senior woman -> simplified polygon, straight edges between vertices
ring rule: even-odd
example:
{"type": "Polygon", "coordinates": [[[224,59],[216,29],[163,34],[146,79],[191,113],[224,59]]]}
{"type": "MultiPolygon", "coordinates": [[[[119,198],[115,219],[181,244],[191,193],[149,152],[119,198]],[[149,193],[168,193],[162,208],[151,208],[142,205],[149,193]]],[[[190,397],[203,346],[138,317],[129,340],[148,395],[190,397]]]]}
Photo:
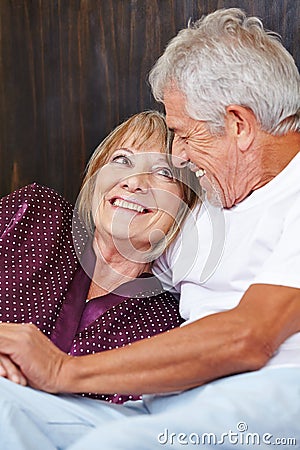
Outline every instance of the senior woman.
{"type": "MultiPolygon", "coordinates": [[[[179,325],[182,321],[179,314],[177,301],[171,294],[163,289],[159,281],[151,274],[151,263],[175,237],[187,213],[195,205],[197,184],[190,171],[180,171],[172,166],[168,155],[172,136],[161,114],[154,111],[146,111],[135,115],[117,127],[96,149],[89,162],[82,188],[74,213],[71,205],[51,189],[34,184],[21,189],[2,199],[0,206],[0,242],[1,246],[0,283],[0,320],[4,322],[33,322],[63,351],[75,356],[103,351],[122,346],[167,330],[179,325]]],[[[0,374],[12,379],[16,378],[22,385],[26,381],[7,358],[1,356],[0,374]]],[[[89,396],[119,403],[134,397],[91,393],[83,393],[89,396]]]]}

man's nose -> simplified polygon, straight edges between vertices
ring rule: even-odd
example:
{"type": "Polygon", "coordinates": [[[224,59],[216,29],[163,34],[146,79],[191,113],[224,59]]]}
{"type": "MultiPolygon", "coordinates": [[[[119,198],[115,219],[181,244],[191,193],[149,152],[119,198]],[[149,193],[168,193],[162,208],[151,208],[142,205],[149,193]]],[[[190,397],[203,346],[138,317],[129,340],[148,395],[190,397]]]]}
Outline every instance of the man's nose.
{"type": "Polygon", "coordinates": [[[175,135],[172,145],[172,162],[175,167],[182,168],[186,166],[188,164],[189,160],[188,156],[185,149],[185,144],[179,137],[178,139],[175,135]]]}

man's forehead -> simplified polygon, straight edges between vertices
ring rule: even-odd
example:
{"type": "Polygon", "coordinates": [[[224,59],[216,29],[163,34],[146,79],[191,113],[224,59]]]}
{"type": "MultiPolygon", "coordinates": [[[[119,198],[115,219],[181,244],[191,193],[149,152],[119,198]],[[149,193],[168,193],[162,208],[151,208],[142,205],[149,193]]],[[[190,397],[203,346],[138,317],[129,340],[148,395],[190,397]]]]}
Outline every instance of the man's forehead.
{"type": "Polygon", "coordinates": [[[185,104],[186,106],[186,101],[185,97],[181,92],[177,90],[173,92],[168,91],[165,92],[164,99],[164,103],[166,115],[166,122],[169,128],[175,130],[189,118],[187,114],[185,104]]]}

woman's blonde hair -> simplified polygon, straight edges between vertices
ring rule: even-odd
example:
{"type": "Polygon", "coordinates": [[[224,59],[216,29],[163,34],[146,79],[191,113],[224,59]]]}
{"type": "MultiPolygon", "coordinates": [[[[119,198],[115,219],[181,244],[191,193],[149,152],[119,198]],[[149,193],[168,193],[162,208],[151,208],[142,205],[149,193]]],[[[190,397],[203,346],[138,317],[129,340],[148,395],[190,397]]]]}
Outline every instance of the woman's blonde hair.
{"type": "MultiPolygon", "coordinates": [[[[155,137],[158,145],[166,152],[168,161],[172,168],[174,177],[178,182],[181,191],[182,199],[181,205],[173,224],[164,239],[163,249],[173,241],[178,233],[182,224],[188,213],[196,204],[199,197],[199,184],[194,174],[188,168],[178,169],[172,166],[170,156],[173,137],[173,133],[168,128],[164,119],[164,115],[156,111],[149,110],[134,115],[118,126],[101,142],[92,155],[87,165],[77,205],[80,218],[84,223],[90,235],[93,235],[95,227],[92,212],[92,204],[98,170],[102,168],[108,161],[113,152],[125,142],[130,139],[131,145],[137,144],[141,148],[145,142],[151,138],[155,137]]],[[[158,256],[156,251],[150,253],[154,260],[158,256]]],[[[158,242],[157,249],[161,247],[158,242]]],[[[163,251],[160,249],[159,254],[163,251]]]]}

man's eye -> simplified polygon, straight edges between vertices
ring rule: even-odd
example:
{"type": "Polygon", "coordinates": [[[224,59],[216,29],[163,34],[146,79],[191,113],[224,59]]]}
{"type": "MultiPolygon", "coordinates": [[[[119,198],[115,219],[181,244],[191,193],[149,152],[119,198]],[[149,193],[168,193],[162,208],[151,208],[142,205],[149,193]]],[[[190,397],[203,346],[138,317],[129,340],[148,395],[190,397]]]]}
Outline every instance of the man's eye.
{"type": "Polygon", "coordinates": [[[175,137],[178,141],[182,141],[186,142],[188,139],[188,137],[186,136],[182,136],[176,135],[175,137]]]}
{"type": "Polygon", "coordinates": [[[127,165],[131,166],[132,164],[130,158],[125,155],[117,155],[112,158],[112,162],[115,163],[122,165],[127,165]]]}
{"type": "Polygon", "coordinates": [[[174,179],[174,176],[172,170],[169,168],[163,167],[165,168],[159,168],[155,169],[155,174],[156,174],[165,178],[172,180],[174,179]]]}

